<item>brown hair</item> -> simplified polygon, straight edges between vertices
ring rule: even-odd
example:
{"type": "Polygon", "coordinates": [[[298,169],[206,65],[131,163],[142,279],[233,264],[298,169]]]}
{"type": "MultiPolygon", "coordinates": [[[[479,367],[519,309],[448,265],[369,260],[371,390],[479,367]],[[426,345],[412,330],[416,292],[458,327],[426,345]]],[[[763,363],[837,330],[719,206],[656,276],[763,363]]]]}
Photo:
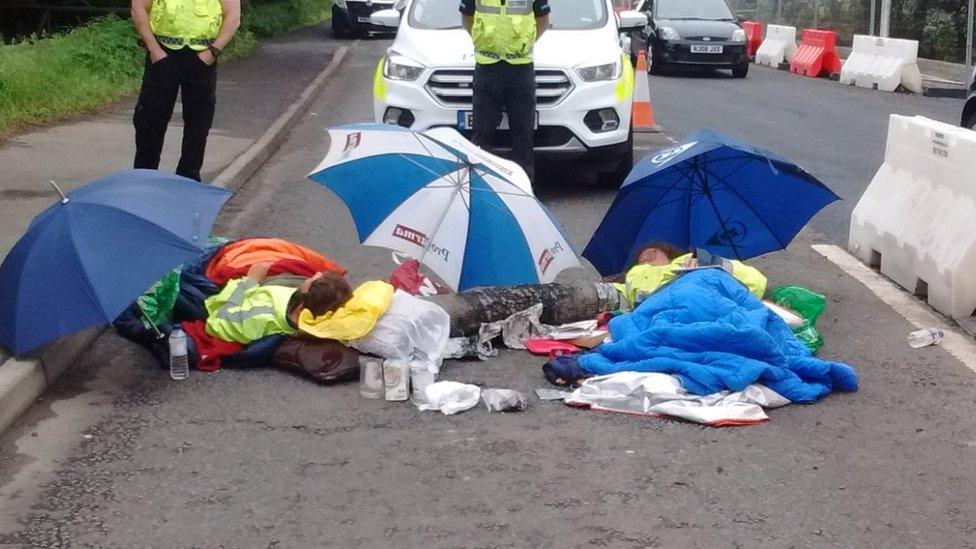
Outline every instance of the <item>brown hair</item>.
{"type": "Polygon", "coordinates": [[[660,241],[662,242],[651,242],[644,245],[644,246],[637,250],[633,257],[633,265],[636,265],[641,254],[650,249],[656,249],[662,252],[667,256],[669,260],[673,260],[689,252],[683,251],[672,245],[666,242],[660,241]]]}
{"type": "Polygon", "coordinates": [[[336,310],[347,302],[352,295],[352,290],[345,278],[335,273],[326,272],[313,281],[307,291],[300,297],[302,306],[310,311],[313,316],[317,317],[329,312],[336,310]]]}

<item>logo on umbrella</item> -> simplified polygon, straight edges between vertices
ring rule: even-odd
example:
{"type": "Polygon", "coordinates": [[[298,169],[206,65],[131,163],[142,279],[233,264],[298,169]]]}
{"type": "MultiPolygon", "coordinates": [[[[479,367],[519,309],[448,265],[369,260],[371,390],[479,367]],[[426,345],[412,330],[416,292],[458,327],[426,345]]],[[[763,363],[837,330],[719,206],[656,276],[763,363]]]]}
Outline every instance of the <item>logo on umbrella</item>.
{"type": "Polygon", "coordinates": [[[357,147],[359,147],[362,141],[362,132],[349,133],[346,138],[346,143],[343,152],[347,154],[357,147]]]}
{"type": "Polygon", "coordinates": [[[423,233],[414,229],[398,224],[397,224],[394,229],[392,234],[394,237],[402,239],[417,245],[421,247],[425,246],[428,237],[423,233]]]}
{"type": "MultiPolygon", "coordinates": [[[[397,238],[407,241],[420,247],[427,247],[428,237],[423,233],[417,230],[398,224],[394,228],[392,235],[397,238]]],[[[438,246],[432,242],[427,249],[427,253],[436,256],[442,257],[445,262],[449,261],[451,251],[447,248],[438,246]]]]}
{"type": "Polygon", "coordinates": [[[544,249],[540,255],[537,263],[541,273],[544,275],[552,262],[554,261],[556,255],[564,250],[561,243],[557,241],[552,247],[544,249]]]}
{"type": "Polygon", "coordinates": [[[724,227],[720,227],[707,241],[708,245],[734,246],[741,242],[748,232],[745,225],[742,222],[725,220],[724,227]]]}
{"type": "Polygon", "coordinates": [[[666,150],[652,157],[651,162],[655,164],[664,164],[676,156],[679,155],[697,144],[697,141],[693,141],[666,150]]]}

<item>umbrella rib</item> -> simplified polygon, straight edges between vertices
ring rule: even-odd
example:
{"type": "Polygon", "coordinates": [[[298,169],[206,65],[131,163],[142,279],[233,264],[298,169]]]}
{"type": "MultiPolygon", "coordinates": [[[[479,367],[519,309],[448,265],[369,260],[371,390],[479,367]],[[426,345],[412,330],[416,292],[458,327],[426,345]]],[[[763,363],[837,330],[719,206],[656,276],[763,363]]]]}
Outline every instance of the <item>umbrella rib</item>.
{"type": "Polygon", "coordinates": [[[735,195],[766,228],[776,241],[781,246],[781,250],[787,247],[782,241],[776,233],[756,211],[748,201],[730,184],[721,176],[716,175],[715,177],[724,184],[725,187],[735,195]]]}
{"type": "Polygon", "coordinates": [[[528,197],[538,200],[534,195],[535,194],[528,193],[523,189],[513,182],[492,172],[484,172],[479,170],[478,166],[473,166],[474,170],[475,170],[477,175],[481,176],[483,180],[488,175],[489,175],[516,189],[521,194],[528,197]]]}
{"type": "MultiPolygon", "coordinates": [[[[673,190],[684,180],[689,178],[686,173],[677,169],[679,165],[681,167],[684,163],[684,162],[676,164],[674,168],[683,177],[676,178],[676,181],[668,187],[647,211],[643,220],[646,222],[648,215],[656,209],[663,199],[666,196],[673,190]]],[[[657,187],[657,186],[646,185],[642,183],[633,183],[631,187],[653,188],[664,188],[664,186],[657,187]]],[[[619,193],[617,198],[620,198],[619,193]]],[[[643,227],[643,222],[640,226],[643,227]]],[[[675,245],[675,243],[669,243],[675,245]]]]}
{"type": "MultiPolygon", "coordinates": [[[[722,230],[726,233],[728,233],[728,227],[725,220],[722,217],[715,202],[711,197],[711,193],[710,192],[706,194],[706,198],[711,206],[712,210],[719,222],[722,230]]],[[[731,247],[733,252],[738,260],[742,259],[736,244],[729,239],[729,244],[731,247]]],[[[703,167],[699,167],[697,161],[695,168],[697,173],[700,175],[708,175],[707,168],[703,167]]],[[[703,188],[706,182],[702,180],[703,188]]]]}
{"type": "MultiPolygon", "coordinates": [[[[78,245],[73,231],[67,231],[72,243],[71,249],[83,273],[87,283],[85,285],[85,291],[89,298],[95,305],[101,313],[103,318],[109,319],[109,317],[102,304],[93,291],[91,283],[91,277],[88,272],[86,264],[83,262],[78,250],[78,245]]],[[[108,321],[110,322],[114,321],[114,317],[108,321]]]]}
{"type": "Polygon", "coordinates": [[[417,166],[438,178],[438,179],[446,177],[445,175],[439,174],[433,170],[421,164],[412,158],[408,155],[404,153],[397,153],[398,155],[417,166]]]}
{"type": "MultiPolygon", "coordinates": [[[[421,139],[421,134],[417,132],[412,132],[412,134],[418,142],[427,152],[429,156],[433,158],[437,158],[433,153],[421,139]]],[[[461,158],[457,154],[451,153],[454,156],[457,162],[458,166],[462,166],[461,158]]],[[[457,184],[461,184],[461,176],[459,175],[457,180],[453,182],[457,184]]],[[[430,139],[429,137],[426,139],[430,139]]]]}

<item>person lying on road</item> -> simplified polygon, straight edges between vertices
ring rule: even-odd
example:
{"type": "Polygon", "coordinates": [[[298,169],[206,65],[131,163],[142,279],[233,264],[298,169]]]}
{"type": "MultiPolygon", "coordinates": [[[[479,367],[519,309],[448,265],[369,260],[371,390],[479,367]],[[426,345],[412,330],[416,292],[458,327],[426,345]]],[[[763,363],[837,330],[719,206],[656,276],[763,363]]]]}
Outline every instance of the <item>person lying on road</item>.
{"type": "MultiPolygon", "coordinates": [[[[699,267],[699,262],[693,253],[682,251],[667,243],[661,242],[652,242],[641,248],[638,252],[634,263],[614,285],[621,294],[621,309],[629,309],[634,307],[650,294],[675,278],[685,269],[699,267]]],[[[731,274],[748,288],[752,294],[761,299],[766,291],[767,279],[759,270],[736,260],[729,261],[731,268],[731,274]]]]}
{"type": "Polygon", "coordinates": [[[208,314],[205,331],[212,336],[227,341],[248,344],[270,335],[294,335],[298,330],[300,313],[307,308],[315,317],[336,310],[348,301],[352,295],[352,290],[343,276],[330,272],[320,272],[305,280],[300,287],[296,288],[266,282],[272,262],[254,264],[243,278],[230,279],[219,293],[206,299],[205,304],[208,314]]]}

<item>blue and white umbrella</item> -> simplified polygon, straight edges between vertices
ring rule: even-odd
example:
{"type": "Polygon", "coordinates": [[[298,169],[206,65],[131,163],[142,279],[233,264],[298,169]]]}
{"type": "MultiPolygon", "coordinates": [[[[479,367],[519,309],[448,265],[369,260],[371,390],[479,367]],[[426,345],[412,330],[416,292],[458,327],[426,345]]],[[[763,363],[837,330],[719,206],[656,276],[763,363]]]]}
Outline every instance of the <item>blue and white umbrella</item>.
{"type": "Polygon", "coordinates": [[[519,166],[478,149],[450,127],[417,132],[385,124],[360,124],[330,129],[331,145],[326,157],[308,176],[338,194],[351,212],[362,244],[395,250],[417,258],[449,285],[458,290],[487,285],[507,285],[550,282],[565,268],[581,266],[560,227],[533,193],[529,179],[519,166]]]}

